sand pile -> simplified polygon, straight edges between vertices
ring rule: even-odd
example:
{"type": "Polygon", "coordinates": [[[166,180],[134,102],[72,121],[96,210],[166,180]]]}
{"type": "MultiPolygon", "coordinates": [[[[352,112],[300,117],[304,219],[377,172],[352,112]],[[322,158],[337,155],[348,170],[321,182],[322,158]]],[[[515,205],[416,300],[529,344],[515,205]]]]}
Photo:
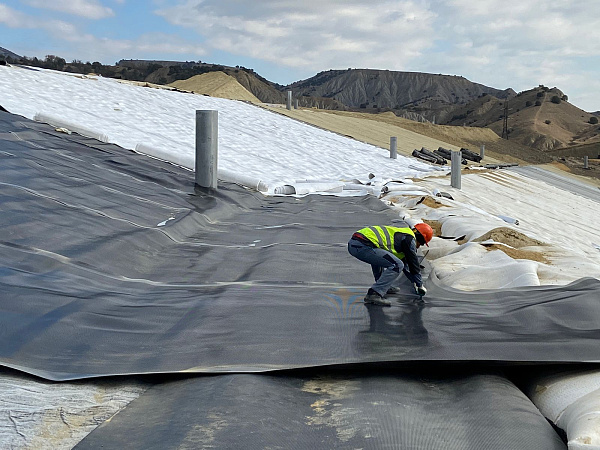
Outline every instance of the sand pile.
{"type": "Polygon", "coordinates": [[[545,243],[529,237],[513,229],[506,227],[501,227],[491,230],[482,236],[473,241],[482,242],[491,240],[507,245],[495,244],[483,244],[489,250],[501,250],[513,259],[525,259],[545,263],[549,263],[548,258],[541,252],[533,250],[525,250],[524,247],[530,247],[545,246],[545,243]]]}
{"type": "Polygon", "coordinates": [[[170,86],[180,89],[210,96],[234,100],[241,100],[256,103],[261,103],[259,99],[242,86],[236,79],[220,71],[218,72],[213,72],[197,75],[185,80],[178,80],[170,84],[170,86]]]}
{"type": "Polygon", "coordinates": [[[544,246],[545,243],[527,236],[514,229],[506,227],[500,227],[491,230],[482,236],[473,240],[477,242],[482,242],[490,239],[494,241],[503,243],[512,247],[517,248],[536,246],[544,246]]]}

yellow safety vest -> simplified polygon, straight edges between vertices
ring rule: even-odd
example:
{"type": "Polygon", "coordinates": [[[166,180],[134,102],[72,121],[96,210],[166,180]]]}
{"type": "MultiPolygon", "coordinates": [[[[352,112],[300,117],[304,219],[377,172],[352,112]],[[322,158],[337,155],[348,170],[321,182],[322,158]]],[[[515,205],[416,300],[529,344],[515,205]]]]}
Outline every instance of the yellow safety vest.
{"type": "Polygon", "coordinates": [[[400,259],[404,259],[404,253],[396,251],[394,247],[394,234],[399,233],[408,234],[414,237],[416,237],[412,229],[407,227],[401,228],[386,226],[373,226],[371,227],[365,227],[357,232],[361,234],[371,241],[377,247],[390,252],[400,259]]]}

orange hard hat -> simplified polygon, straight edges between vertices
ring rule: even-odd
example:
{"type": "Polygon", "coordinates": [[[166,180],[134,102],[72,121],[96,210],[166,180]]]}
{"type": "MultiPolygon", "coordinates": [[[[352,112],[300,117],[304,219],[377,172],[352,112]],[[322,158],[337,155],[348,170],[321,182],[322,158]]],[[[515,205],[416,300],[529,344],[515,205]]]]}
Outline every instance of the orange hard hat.
{"type": "Polygon", "coordinates": [[[424,240],[426,245],[428,246],[428,242],[432,240],[433,234],[433,230],[430,225],[429,225],[425,223],[419,223],[414,226],[414,227],[422,236],[424,240]]]}

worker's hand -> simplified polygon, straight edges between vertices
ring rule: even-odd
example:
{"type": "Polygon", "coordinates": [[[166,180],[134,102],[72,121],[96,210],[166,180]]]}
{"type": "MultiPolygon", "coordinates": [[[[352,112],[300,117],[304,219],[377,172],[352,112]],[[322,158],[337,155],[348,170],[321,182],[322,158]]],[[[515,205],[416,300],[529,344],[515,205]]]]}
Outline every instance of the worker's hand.
{"type": "Polygon", "coordinates": [[[415,282],[414,286],[416,294],[422,296],[426,295],[427,291],[427,290],[424,286],[418,287],[415,282]]]}

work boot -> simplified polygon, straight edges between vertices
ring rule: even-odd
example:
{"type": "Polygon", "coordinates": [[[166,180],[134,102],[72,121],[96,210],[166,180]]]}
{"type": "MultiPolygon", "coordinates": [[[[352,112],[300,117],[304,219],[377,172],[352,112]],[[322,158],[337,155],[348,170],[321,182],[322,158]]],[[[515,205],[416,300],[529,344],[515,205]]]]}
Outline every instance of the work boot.
{"type": "Polygon", "coordinates": [[[372,304],[380,306],[391,306],[391,302],[385,299],[375,291],[373,289],[369,289],[366,296],[365,295],[364,302],[366,304],[372,304]]]}
{"type": "Polygon", "coordinates": [[[398,287],[390,287],[387,291],[386,295],[397,295],[402,293],[402,289],[401,289],[398,287]]]}

